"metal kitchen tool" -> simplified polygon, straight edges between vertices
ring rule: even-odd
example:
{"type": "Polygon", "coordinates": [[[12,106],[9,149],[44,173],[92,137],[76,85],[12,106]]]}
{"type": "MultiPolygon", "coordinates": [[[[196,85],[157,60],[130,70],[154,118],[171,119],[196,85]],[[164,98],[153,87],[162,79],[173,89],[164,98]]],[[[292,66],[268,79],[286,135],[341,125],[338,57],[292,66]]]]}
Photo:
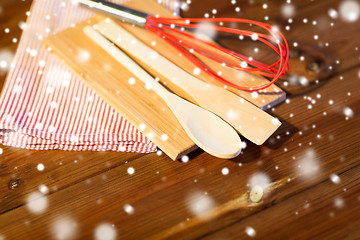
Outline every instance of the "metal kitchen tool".
{"type": "Polygon", "coordinates": [[[288,71],[288,65],[289,51],[287,42],[284,36],[275,28],[265,23],[245,19],[235,18],[169,18],[149,14],[109,2],[101,0],[78,0],[78,2],[94,9],[102,11],[122,20],[144,28],[160,36],[169,43],[201,69],[224,84],[241,90],[250,91],[258,91],[266,88],[275,82],[288,71]],[[268,46],[279,55],[279,59],[272,64],[268,65],[254,59],[242,55],[226,48],[216,45],[210,41],[207,41],[192,32],[186,31],[186,29],[199,30],[209,30],[219,32],[230,33],[244,36],[263,43],[268,46]],[[228,67],[239,70],[253,72],[263,76],[271,78],[272,80],[260,86],[255,86],[249,87],[245,86],[241,86],[224,78],[192,54],[191,52],[195,52],[223,65],[224,67],[228,67]],[[229,23],[250,24],[261,28],[269,34],[221,26],[225,23],[229,23]]]}

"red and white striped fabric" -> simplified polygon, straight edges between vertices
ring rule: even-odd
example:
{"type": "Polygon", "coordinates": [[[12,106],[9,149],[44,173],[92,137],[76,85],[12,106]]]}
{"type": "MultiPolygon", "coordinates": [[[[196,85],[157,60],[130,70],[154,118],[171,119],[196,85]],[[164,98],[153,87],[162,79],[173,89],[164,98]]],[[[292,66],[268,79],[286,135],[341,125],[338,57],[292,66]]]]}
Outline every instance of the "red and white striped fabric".
{"type": "MultiPolygon", "coordinates": [[[[20,43],[9,72],[0,97],[0,142],[5,145],[29,149],[96,150],[106,150],[140,152],[146,153],[156,151],[156,146],[144,136],[132,125],[85,85],[59,60],[45,49],[41,43],[42,39],[50,34],[60,31],[92,16],[92,12],[80,6],[74,0],[34,0],[20,43]]],[[[175,11],[178,5],[178,0],[163,1],[170,10],[175,11]]],[[[123,1],[112,1],[118,3],[123,1]]]]}

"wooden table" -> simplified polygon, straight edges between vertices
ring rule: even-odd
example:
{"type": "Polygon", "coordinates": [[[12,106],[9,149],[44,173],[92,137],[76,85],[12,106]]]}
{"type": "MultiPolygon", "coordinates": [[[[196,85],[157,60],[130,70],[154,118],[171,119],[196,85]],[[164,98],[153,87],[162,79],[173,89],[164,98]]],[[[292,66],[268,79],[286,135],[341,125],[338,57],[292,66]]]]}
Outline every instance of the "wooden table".
{"type": "MultiPolygon", "coordinates": [[[[1,146],[3,152],[0,159],[0,239],[130,239],[199,239],[360,239],[360,63],[360,21],[347,22],[338,7],[343,1],[334,0],[324,1],[294,1],[290,4],[285,1],[237,1],[236,5],[228,1],[207,0],[193,0],[188,9],[183,11],[183,16],[201,17],[206,13],[213,15],[212,8],[217,10],[216,16],[238,16],[263,21],[265,16],[269,18],[268,22],[277,26],[284,32],[291,46],[290,76],[278,83],[288,94],[286,102],[268,111],[283,122],[282,127],[261,147],[248,142],[240,157],[230,160],[218,159],[198,150],[189,155],[190,161],[186,163],[170,160],[166,155],[104,152],[33,151],[1,146]],[[26,205],[28,198],[41,190],[46,196],[26,205]],[[42,162],[46,168],[39,173],[36,166],[42,162]],[[132,166],[136,172],[131,175],[126,171],[132,166]],[[263,190],[264,194],[261,199],[257,199],[263,190]],[[337,10],[337,16],[330,9],[337,10]]],[[[31,1],[11,0],[1,0],[0,5],[0,51],[9,50],[14,53],[21,33],[18,23],[25,20],[31,1]],[[9,28],[10,32],[6,33],[5,28],[9,28]]],[[[219,38],[220,43],[238,49],[242,48],[235,39],[219,38]]],[[[5,72],[1,71],[1,85],[5,78],[5,72]]]]}

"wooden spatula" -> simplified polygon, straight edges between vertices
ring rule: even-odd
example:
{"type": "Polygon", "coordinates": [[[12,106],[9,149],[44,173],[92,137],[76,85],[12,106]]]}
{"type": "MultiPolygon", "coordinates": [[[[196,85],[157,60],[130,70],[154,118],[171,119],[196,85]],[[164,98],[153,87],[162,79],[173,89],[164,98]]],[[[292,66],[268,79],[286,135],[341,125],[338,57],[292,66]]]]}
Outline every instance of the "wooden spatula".
{"type": "Polygon", "coordinates": [[[199,106],[216,114],[225,120],[241,134],[248,139],[258,145],[260,145],[266,141],[281,124],[279,120],[273,117],[247,101],[223,88],[208,84],[194,77],[183,70],[140,41],[131,34],[110,19],[107,19],[99,23],[94,26],[103,36],[110,40],[132,57],[136,59],[141,65],[146,65],[171,81],[189,93],[195,102],[199,106]]]}
{"type": "Polygon", "coordinates": [[[175,115],[177,119],[190,138],[202,149],[212,155],[222,158],[232,158],[237,156],[241,151],[241,140],[237,132],[232,127],[219,117],[211,112],[199,107],[192,103],[170,92],[162,85],[158,82],[142,68],[122,51],[90,26],[84,28],[84,33],[88,36],[100,46],[109,54],[148,86],[164,100],[175,115]]]}

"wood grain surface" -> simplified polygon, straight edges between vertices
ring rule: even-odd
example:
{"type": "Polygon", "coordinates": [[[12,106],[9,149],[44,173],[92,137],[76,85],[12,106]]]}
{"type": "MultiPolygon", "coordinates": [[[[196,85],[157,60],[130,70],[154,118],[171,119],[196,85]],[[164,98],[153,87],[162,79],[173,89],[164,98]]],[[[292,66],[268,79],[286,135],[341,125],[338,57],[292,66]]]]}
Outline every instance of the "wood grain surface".
{"type": "MultiPolygon", "coordinates": [[[[33,151],[1,146],[3,152],[0,157],[0,239],[213,239],[360,239],[360,186],[359,182],[360,160],[360,115],[360,41],[359,20],[352,22],[345,21],[339,9],[345,1],[307,1],[293,0],[290,4],[285,1],[238,1],[233,5],[231,1],[193,0],[187,11],[183,10],[182,15],[200,17],[207,13],[212,16],[212,10],[217,9],[215,16],[238,16],[261,20],[266,16],[284,32],[291,45],[292,54],[290,74],[280,82],[288,94],[287,101],[269,110],[271,114],[279,118],[283,124],[274,135],[261,147],[248,142],[241,155],[234,159],[226,160],[215,158],[198,150],[189,155],[190,162],[172,161],[167,155],[104,152],[33,151]],[[329,8],[338,12],[338,18],[329,17],[329,8]],[[40,172],[35,167],[42,162],[46,168],[40,172]],[[128,167],[133,167],[136,172],[130,176],[127,172],[128,167]],[[310,83],[302,84],[298,80],[305,76],[310,83]],[[262,191],[253,192],[260,187],[264,194],[259,200],[262,191]],[[240,7],[240,12],[235,11],[235,7],[240,7]]],[[[31,1],[1,0],[0,31],[1,50],[15,51],[17,45],[11,40],[20,36],[19,21],[24,21],[26,12],[30,6],[31,1]],[[9,27],[9,34],[3,31],[9,27]]],[[[244,52],[253,50],[246,41],[240,47],[237,39],[217,38],[220,43],[244,52]]],[[[260,51],[259,56],[269,57],[260,51]]],[[[1,81],[6,77],[2,72],[1,81]]]]}

